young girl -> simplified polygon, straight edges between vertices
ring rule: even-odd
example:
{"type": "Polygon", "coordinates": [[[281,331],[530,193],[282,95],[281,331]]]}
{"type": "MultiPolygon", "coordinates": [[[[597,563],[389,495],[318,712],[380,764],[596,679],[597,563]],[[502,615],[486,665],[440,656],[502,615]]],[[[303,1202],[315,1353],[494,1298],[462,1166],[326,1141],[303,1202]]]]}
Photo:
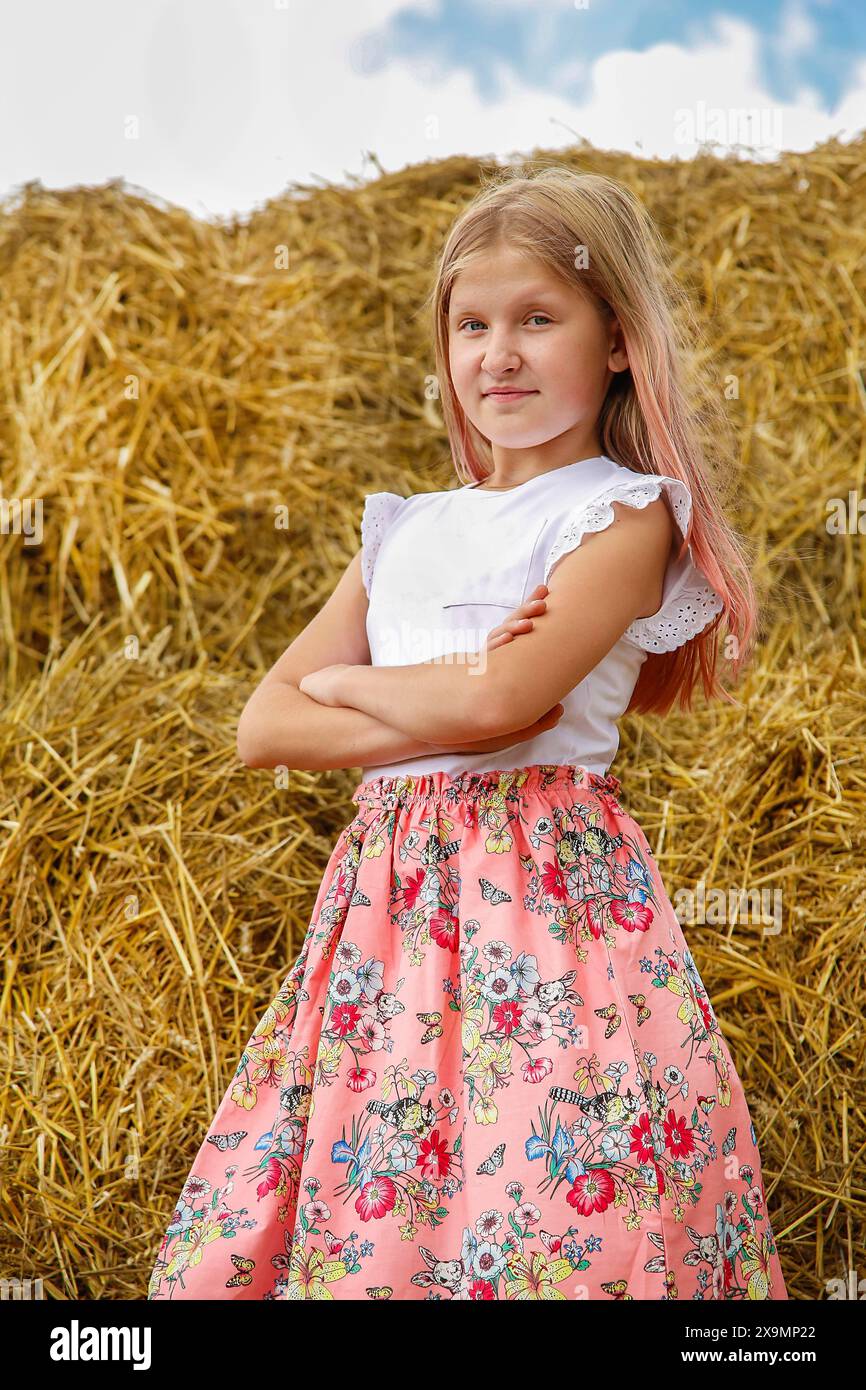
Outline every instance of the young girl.
{"type": "Polygon", "coordinates": [[[609,772],[624,711],[688,707],[699,672],[706,695],[726,695],[715,678],[715,636],[723,613],[742,665],[756,619],[743,555],[702,467],[695,420],[684,405],[677,293],[650,218],[623,186],[602,177],[553,168],[484,189],[450,230],[431,297],[438,382],[460,486],[403,497],[386,491],[366,497],[360,548],[322,611],[286,651],[249,701],[239,725],[239,751],[249,766],[363,767],[354,818],[341,834],[326,868],[301,952],[249,1041],[179,1197],[150,1278],[150,1299],[787,1299],[766,1202],[754,1124],[729,1050],[643,832],[619,800],[621,782],[609,772]]]}

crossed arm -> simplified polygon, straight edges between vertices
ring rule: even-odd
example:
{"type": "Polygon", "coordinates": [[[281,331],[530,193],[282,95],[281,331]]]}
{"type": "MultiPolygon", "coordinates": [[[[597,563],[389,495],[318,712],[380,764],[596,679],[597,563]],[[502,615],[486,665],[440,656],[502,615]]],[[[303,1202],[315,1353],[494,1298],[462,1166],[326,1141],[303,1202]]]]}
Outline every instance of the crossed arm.
{"type": "Polygon", "coordinates": [[[551,573],[545,613],[521,639],[477,655],[475,664],[446,660],[391,667],[341,664],[313,672],[300,682],[301,691],[326,704],[354,707],[414,737],[445,743],[480,737],[494,737],[524,728],[565,697],[610,650],[635,618],[652,614],[660,607],[664,574],[675,531],[665,501],[660,498],[639,510],[614,502],[617,521],[602,532],[585,534],[579,547],[563,556],[551,573]]]}

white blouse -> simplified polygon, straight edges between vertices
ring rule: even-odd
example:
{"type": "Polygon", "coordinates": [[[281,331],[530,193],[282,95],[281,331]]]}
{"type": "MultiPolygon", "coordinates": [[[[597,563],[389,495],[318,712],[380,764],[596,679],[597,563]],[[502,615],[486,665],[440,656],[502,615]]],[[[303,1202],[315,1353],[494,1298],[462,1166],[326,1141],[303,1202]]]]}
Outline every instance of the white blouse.
{"type": "Polygon", "coordinates": [[[664,491],[681,534],[666,570],[662,605],[654,615],[636,619],[595,668],[561,701],[565,711],[556,726],[530,739],[490,753],[436,753],[363,769],[362,780],[434,772],[486,771],[539,764],[577,764],[605,776],[619,746],[618,721],[626,709],[647,653],[674,650],[707,626],[724,605],[693,560],[690,546],[678,562],[674,556],[688,527],[692,501],[687,485],[668,476],[640,474],[604,456],[577,462],[537,476],[513,488],[496,491],[472,485],[403,497],[387,491],[366,495],[361,525],[363,582],[369,599],[366,627],[373,666],[414,664],[455,652],[481,652],[489,632],[521,604],[539,583],[547,584],[558,559],[579,545],[584,534],[605,529],[617,519],[611,502],[642,508],[664,491]]]}

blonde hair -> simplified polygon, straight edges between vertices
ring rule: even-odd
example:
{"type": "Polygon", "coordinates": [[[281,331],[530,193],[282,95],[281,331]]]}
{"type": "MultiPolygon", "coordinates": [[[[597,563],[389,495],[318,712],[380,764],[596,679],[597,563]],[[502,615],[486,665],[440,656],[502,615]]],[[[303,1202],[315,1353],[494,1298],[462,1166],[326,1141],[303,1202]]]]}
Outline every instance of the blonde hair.
{"type": "Polygon", "coordinates": [[[706,696],[733,701],[716,676],[716,631],[723,617],[734,640],[732,670],[736,678],[748,656],[756,626],[756,602],[743,542],[725,519],[720,497],[703,456],[702,437],[714,440],[714,450],[725,452],[729,421],[711,380],[694,370],[709,355],[686,295],[668,267],[664,247],[649,213],[627,187],[608,177],[548,165],[528,174],[494,176],[455,220],[447,236],[425,308],[432,313],[435,362],[444,420],[458,477],[463,483],[483,480],[492,470],[491,444],[466,417],[457,398],[449,370],[448,314],[455,277],[480,255],[500,244],[527,254],[589,297],[603,315],[615,314],[623,331],[630,366],[612,378],[596,424],[603,454],[640,474],[663,474],[684,481],[692,496],[692,515],[679,555],[691,544],[693,559],[723,600],[724,607],[707,628],[673,652],[648,654],[627,711],[666,713],[679,695],[680,707],[688,710],[699,674],[706,696]],[[684,378],[695,371],[693,404],[688,403],[684,378]],[[576,252],[582,247],[588,251],[586,268],[576,269],[576,252]]]}

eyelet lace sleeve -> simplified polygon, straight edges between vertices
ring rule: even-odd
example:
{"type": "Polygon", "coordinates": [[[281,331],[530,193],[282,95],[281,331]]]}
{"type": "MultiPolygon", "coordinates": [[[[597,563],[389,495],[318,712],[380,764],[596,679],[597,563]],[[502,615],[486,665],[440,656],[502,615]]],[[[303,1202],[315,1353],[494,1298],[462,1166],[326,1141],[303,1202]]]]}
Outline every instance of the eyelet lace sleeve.
{"type": "MultiPolygon", "coordinates": [[[[634,620],[622,635],[624,639],[648,652],[662,652],[675,650],[705,628],[724,607],[723,601],[696,566],[689,546],[681,559],[671,558],[665,577],[662,606],[655,614],[634,620]]],[[[641,509],[659,497],[664,489],[681,535],[686,536],[692,503],[688,487],[680,480],[661,475],[647,475],[617,482],[585,506],[575,518],[567,522],[552,545],[545,564],[544,583],[548,584],[551,571],[561,557],[576,548],[586,533],[604,530],[617,519],[612,504],[616,502],[641,509]]]]}
{"type": "Polygon", "coordinates": [[[365,590],[369,598],[376,558],[383,538],[395,514],[406,499],[397,494],[386,492],[379,492],[365,496],[361,525],[362,563],[362,576],[365,590]]]}

